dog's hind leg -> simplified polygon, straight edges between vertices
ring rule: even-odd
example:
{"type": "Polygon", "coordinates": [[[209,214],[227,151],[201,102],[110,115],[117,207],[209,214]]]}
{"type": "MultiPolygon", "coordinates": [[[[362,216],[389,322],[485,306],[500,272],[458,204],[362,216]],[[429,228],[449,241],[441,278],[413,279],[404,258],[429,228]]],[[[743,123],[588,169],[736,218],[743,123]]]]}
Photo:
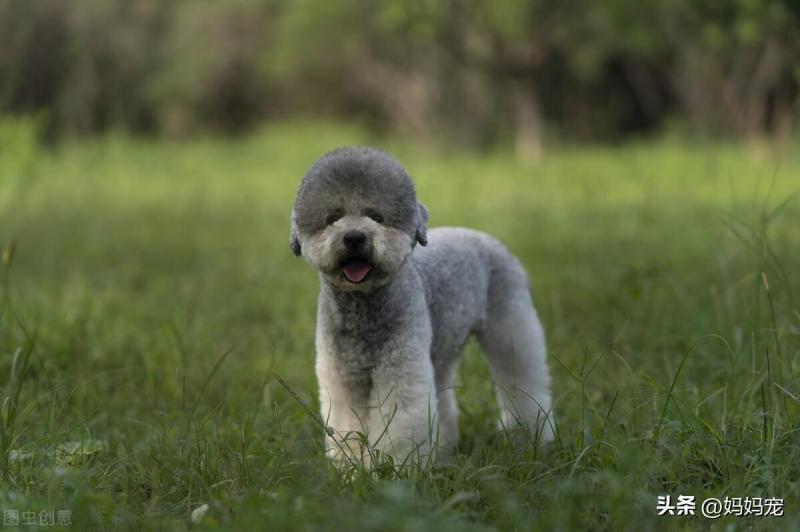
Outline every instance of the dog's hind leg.
{"type": "Polygon", "coordinates": [[[503,429],[525,428],[542,443],[553,439],[554,419],[551,408],[550,377],[547,365],[545,339],[543,329],[533,306],[525,273],[515,260],[511,261],[494,270],[490,284],[486,317],[477,336],[488,357],[488,362],[494,378],[501,415],[500,424],[503,429]]]}
{"type": "Polygon", "coordinates": [[[438,450],[438,461],[447,462],[451,459],[458,440],[458,410],[455,392],[456,379],[458,364],[457,358],[436,374],[436,380],[438,404],[438,413],[439,419],[438,432],[435,436],[438,450]]]}

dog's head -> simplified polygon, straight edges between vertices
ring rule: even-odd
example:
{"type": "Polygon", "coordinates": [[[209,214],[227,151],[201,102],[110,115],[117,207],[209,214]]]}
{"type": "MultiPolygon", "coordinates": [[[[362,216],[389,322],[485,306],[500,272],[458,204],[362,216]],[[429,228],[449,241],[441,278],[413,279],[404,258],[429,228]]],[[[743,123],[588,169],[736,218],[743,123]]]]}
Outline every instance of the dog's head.
{"type": "Polygon", "coordinates": [[[400,164],[384,152],[368,147],[348,147],[335,150],[325,155],[312,166],[302,180],[292,214],[290,244],[295,255],[301,255],[337,289],[349,291],[368,291],[384,284],[403,266],[416,244],[426,245],[427,209],[417,201],[412,179],[400,164]]]}

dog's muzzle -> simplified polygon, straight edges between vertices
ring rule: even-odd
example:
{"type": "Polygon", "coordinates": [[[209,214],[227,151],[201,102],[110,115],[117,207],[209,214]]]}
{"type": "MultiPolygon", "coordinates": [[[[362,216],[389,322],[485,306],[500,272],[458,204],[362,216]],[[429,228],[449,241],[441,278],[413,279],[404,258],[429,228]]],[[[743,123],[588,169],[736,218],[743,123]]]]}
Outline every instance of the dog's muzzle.
{"type": "Polygon", "coordinates": [[[346,279],[353,284],[357,284],[366,280],[372,270],[373,266],[363,253],[367,243],[367,236],[364,232],[356,230],[352,230],[347,232],[343,235],[342,240],[344,247],[347,251],[348,255],[341,263],[342,271],[346,279]]]}

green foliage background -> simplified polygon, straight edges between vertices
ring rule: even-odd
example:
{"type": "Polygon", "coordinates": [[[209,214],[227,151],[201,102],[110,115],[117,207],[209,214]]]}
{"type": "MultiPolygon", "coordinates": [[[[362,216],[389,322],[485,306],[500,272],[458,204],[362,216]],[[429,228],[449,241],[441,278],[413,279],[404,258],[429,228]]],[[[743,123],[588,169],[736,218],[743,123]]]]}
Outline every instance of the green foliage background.
{"type": "Polygon", "coordinates": [[[746,136],[790,131],[797,122],[800,51],[800,8],[793,0],[735,0],[727,2],[684,0],[608,0],[502,0],[494,3],[471,0],[426,0],[375,2],[369,0],[129,1],[121,0],[5,0],[0,3],[0,111],[40,114],[51,135],[85,133],[120,128],[135,132],[183,135],[200,129],[235,132],[286,116],[335,117],[430,140],[445,139],[476,148],[508,139],[562,135],[582,139],[612,139],[675,127],[706,134],[746,136]]]}

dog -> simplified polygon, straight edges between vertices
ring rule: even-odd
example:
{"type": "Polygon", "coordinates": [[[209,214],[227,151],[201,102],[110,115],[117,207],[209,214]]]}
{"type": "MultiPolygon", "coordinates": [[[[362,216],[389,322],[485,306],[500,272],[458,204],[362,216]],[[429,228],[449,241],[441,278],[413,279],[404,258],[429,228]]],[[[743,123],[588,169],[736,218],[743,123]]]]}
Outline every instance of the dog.
{"type": "Polygon", "coordinates": [[[504,429],[520,428],[541,442],[553,440],[550,383],[543,329],[533,305],[527,276],[521,264],[499,241],[485,233],[464,228],[427,229],[428,209],[417,200],[414,183],[402,165],[383,151],[370,147],[345,147],[334,150],[316,161],[302,179],[291,216],[290,248],[296,256],[302,256],[320,275],[316,336],[316,364],[321,412],[326,428],[326,450],[335,461],[370,464],[380,454],[396,461],[429,461],[451,456],[458,437],[458,413],[454,388],[460,355],[471,333],[475,335],[488,357],[501,413],[499,424],[504,429]]]}

